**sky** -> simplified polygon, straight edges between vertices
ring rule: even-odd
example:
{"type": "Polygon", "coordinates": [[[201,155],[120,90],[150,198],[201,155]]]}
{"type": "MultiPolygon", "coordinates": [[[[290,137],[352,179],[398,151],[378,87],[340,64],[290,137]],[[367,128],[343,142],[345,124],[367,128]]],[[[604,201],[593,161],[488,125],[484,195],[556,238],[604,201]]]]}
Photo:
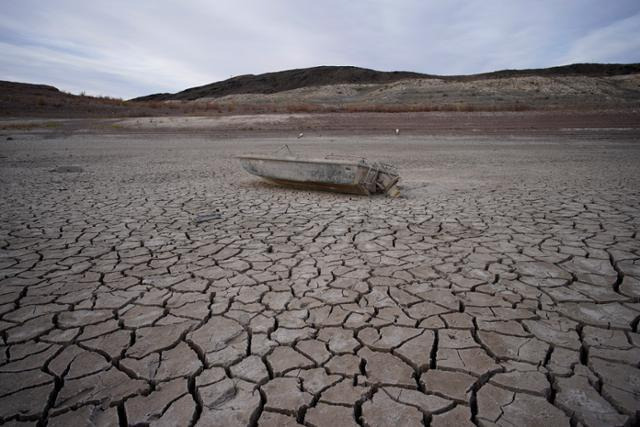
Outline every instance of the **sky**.
{"type": "Polygon", "coordinates": [[[581,62],[627,63],[640,62],[640,0],[429,0],[174,0],[4,0],[0,7],[0,80],[50,84],[68,92],[128,98],[160,92],[174,92],[244,74],[252,74],[322,65],[351,65],[388,71],[399,70],[445,75],[478,73],[506,69],[538,68],[581,62]]]}

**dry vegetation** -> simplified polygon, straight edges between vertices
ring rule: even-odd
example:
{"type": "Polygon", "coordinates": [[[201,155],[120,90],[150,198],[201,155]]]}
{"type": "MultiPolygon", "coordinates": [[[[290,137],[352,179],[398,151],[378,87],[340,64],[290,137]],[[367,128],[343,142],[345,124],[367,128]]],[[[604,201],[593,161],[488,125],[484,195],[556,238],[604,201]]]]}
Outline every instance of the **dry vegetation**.
{"type": "Polygon", "coordinates": [[[205,97],[194,100],[166,100],[138,101],[139,105],[158,109],[173,108],[183,114],[245,113],[249,114],[272,113],[333,113],[378,112],[394,113],[403,112],[486,112],[539,110],[544,111],[567,110],[630,109],[640,108],[640,73],[620,76],[606,76],[602,77],[582,76],[543,77],[537,76],[505,77],[467,81],[451,81],[433,78],[404,80],[380,84],[340,84],[305,87],[273,93],[244,93],[215,97],[205,97]]]}
{"type": "Polygon", "coordinates": [[[537,70],[540,75],[529,73],[494,73],[490,75],[443,78],[432,76],[410,77],[380,73],[369,70],[364,74],[356,69],[338,70],[292,70],[271,75],[273,86],[266,87],[262,76],[244,76],[174,94],[162,94],[126,101],[118,98],[77,95],[62,92],[50,86],[0,82],[0,117],[141,117],[179,115],[200,115],[285,113],[454,112],[550,111],[568,110],[585,111],[608,109],[640,109],[640,73],[634,68],[600,68],[596,76],[590,68],[582,74],[566,74],[567,68],[551,73],[553,69],[537,70]],[[348,82],[325,83],[338,78],[348,82]],[[299,80],[292,83],[285,80],[287,76],[299,80]],[[338,74],[324,75],[319,71],[338,74]],[[304,80],[313,75],[315,80],[304,80]],[[290,86],[297,86],[293,89],[283,90],[290,86]],[[626,74],[610,74],[616,71],[626,74]]]}
{"type": "Polygon", "coordinates": [[[485,111],[578,110],[633,108],[640,108],[640,73],[625,76],[603,77],[519,77],[488,79],[469,81],[449,81],[438,79],[412,79],[383,84],[345,84],[302,88],[269,94],[238,94],[215,98],[202,98],[195,101],[169,101],[165,102],[201,103],[221,112],[227,110],[255,112],[380,112],[485,111]]]}

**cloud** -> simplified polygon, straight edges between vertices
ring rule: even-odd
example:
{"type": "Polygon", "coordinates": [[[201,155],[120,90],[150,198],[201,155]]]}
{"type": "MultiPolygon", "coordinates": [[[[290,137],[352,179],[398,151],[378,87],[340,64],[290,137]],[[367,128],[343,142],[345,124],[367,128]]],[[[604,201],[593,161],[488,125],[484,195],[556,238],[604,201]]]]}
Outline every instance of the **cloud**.
{"type": "Polygon", "coordinates": [[[606,61],[629,62],[638,60],[638,15],[640,7],[635,0],[621,0],[605,4],[598,0],[482,1],[390,0],[350,1],[328,0],[321,2],[286,0],[187,1],[153,0],[94,2],[63,0],[52,2],[23,0],[6,4],[0,20],[0,79],[49,83],[68,91],[128,97],[163,91],[176,91],[237,75],[322,65],[353,65],[385,70],[408,70],[438,74],[467,74],[506,68],[542,67],[577,61],[606,61]]]}
{"type": "Polygon", "coordinates": [[[634,15],[614,22],[601,28],[597,28],[589,32],[584,36],[576,40],[568,53],[564,62],[568,63],[579,62],[640,62],[640,12],[634,15]]]}

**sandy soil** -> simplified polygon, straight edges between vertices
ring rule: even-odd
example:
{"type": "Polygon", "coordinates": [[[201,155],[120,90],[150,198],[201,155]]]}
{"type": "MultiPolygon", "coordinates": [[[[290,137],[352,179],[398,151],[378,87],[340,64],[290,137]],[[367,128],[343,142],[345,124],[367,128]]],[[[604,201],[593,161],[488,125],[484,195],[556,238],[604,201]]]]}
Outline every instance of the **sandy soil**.
{"type": "Polygon", "coordinates": [[[168,133],[202,135],[217,137],[295,137],[301,132],[308,136],[394,135],[397,128],[402,135],[462,135],[483,137],[487,135],[518,136],[528,136],[561,135],[569,137],[606,137],[611,134],[632,138],[640,136],[640,110],[615,110],[547,112],[423,112],[401,113],[255,114],[221,114],[206,116],[183,116],[98,119],[10,119],[0,120],[0,138],[26,137],[33,135],[57,136],[79,134],[119,134],[168,133]]]}

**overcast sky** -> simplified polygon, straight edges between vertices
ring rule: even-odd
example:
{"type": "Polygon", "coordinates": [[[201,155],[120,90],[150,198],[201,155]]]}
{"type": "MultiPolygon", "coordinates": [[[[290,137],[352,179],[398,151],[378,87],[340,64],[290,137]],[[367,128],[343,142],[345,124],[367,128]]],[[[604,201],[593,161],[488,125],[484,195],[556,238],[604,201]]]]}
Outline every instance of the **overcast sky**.
{"type": "Polygon", "coordinates": [[[352,65],[383,70],[405,70],[436,74],[470,74],[508,68],[544,67],[579,62],[640,62],[640,0],[382,0],[363,1],[353,0],[232,0],[111,0],[3,1],[0,17],[0,80],[51,84],[63,90],[128,98],[158,92],[173,92],[239,75],[323,65],[352,65]]]}

